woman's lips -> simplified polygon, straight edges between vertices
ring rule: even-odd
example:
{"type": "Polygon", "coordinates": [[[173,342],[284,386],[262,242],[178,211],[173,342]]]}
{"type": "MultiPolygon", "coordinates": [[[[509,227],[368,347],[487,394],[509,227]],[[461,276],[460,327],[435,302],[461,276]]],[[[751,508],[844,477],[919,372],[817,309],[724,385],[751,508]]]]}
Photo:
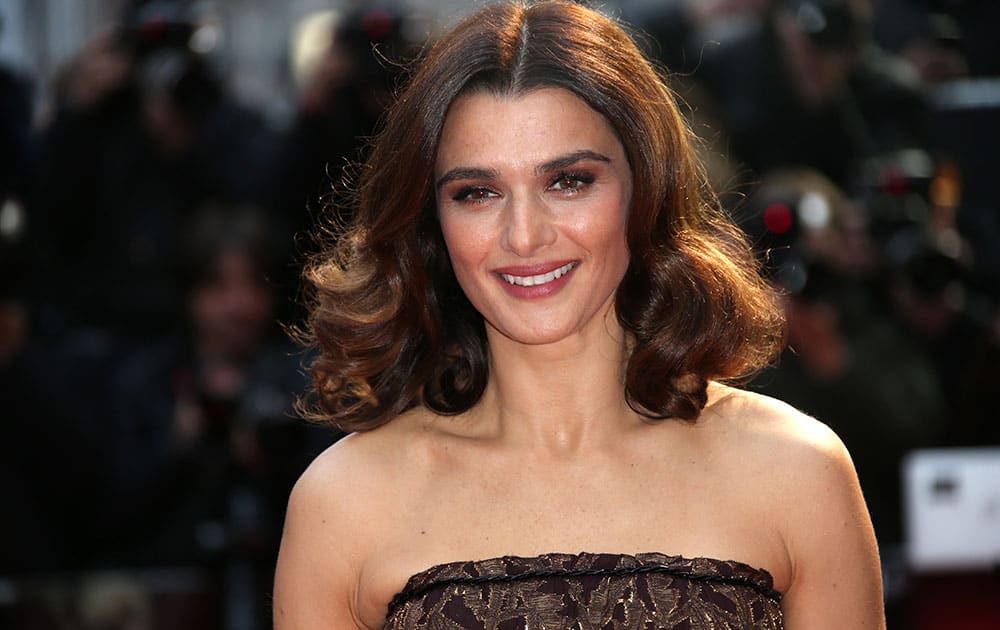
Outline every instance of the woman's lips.
{"type": "Polygon", "coordinates": [[[568,273],[579,264],[575,261],[571,261],[549,270],[540,272],[536,269],[530,269],[522,268],[518,269],[512,268],[508,268],[497,271],[501,278],[509,284],[524,287],[529,287],[547,284],[556,280],[568,273]]]}

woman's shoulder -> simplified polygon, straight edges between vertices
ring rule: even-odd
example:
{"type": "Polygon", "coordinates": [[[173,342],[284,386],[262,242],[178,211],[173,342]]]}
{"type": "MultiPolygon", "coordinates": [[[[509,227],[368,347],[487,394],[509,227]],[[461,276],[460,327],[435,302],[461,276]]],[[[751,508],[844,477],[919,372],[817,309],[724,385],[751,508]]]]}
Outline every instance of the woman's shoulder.
{"type": "Polygon", "coordinates": [[[377,507],[380,498],[397,495],[400,488],[406,485],[407,480],[418,476],[424,465],[429,437],[426,427],[434,415],[418,407],[375,429],[348,434],[321,452],[304,471],[292,491],[292,499],[315,505],[334,504],[341,509],[352,508],[377,507]]]}
{"type": "Polygon", "coordinates": [[[776,399],[746,391],[727,389],[717,395],[714,405],[706,408],[707,425],[716,425],[717,441],[724,444],[733,464],[728,470],[737,495],[746,496],[762,521],[771,520],[780,539],[786,562],[776,561],[787,624],[814,627],[840,615],[854,616],[850,627],[861,627],[860,619],[870,623],[880,616],[881,600],[877,546],[855,468],[846,447],[834,431],[823,423],[776,399]]]}
{"type": "Polygon", "coordinates": [[[782,401],[762,394],[725,386],[713,386],[709,404],[703,413],[703,419],[715,445],[731,455],[729,459],[744,469],[760,473],[752,478],[759,481],[765,474],[771,485],[785,496],[810,493],[818,486],[832,482],[842,485],[855,483],[856,474],[849,454],[842,440],[829,426],[782,401]]]}
{"type": "Polygon", "coordinates": [[[786,456],[789,451],[800,451],[804,454],[811,453],[818,457],[835,456],[843,449],[843,443],[831,428],[819,420],[778,399],[759,393],[722,385],[713,385],[710,391],[710,398],[703,415],[708,424],[727,437],[739,439],[740,443],[760,446],[767,451],[777,449],[786,456]]]}
{"type": "MultiPolygon", "coordinates": [[[[290,495],[276,575],[276,599],[285,603],[279,613],[291,620],[301,620],[305,614],[302,609],[327,615],[325,620],[354,618],[358,627],[367,627],[361,620],[370,608],[358,595],[361,577],[386,539],[393,539],[397,534],[393,528],[399,520],[387,516],[406,512],[415,494],[413,485],[428,476],[420,474],[420,458],[414,455],[409,442],[419,442],[419,413],[405,415],[378,429],[346,436],[317,456],[297,481],[290,495]]],[[[302,625],[290,620],[289,625],[302,625]]]]}
{"type": "Polygon", "coordinates": [[[335,480],[346,481],[360,474],[369,476],[383,470],[398,458],[400,451],[406,448],[405,435],[407,419],[414,412],[408,412],[374,429],[349,433],[332,444],[317,455],[303,473],[300,482],[307,484],[314,482],[325,484],[335,480]]]}

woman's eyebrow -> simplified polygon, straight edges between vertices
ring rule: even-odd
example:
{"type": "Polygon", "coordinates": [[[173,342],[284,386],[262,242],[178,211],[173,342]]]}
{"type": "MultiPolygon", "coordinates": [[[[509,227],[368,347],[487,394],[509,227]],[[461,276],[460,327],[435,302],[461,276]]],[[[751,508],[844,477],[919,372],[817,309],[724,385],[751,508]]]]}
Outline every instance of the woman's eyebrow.
{"type": "Polygon", "coordinates": [[[578,150],[563,156],[557,157],[542,164],[535,168],[535,174],[541,174],[548,173],[564,169],[580,161],[589,160],[610,163],[611,159],[604,155],[591,150],[578,150]]]}
{"type": "Polygon", "coordinates": [[[490,169],[467,167],[458,167],[448,171],[436,181],[436,188],[439,189],[450,182],[463,179],[496,179],[498,175],[497,171],[490,169]]]}
{"type": "MultiPolygon", "coordinates": [[[[561,170],[581,161],[588,160],[610,163],[611,159],[604,155],[591,150],[578,150],[545,162],[535,168],[535,174],[543,174],[561,170]]],[[[453,181],[465,179],[494,179],[498,177],[498,171],[491,169],[468,167],[457,167],[448,171],[436,181],[436,190],[453,181]]]]}

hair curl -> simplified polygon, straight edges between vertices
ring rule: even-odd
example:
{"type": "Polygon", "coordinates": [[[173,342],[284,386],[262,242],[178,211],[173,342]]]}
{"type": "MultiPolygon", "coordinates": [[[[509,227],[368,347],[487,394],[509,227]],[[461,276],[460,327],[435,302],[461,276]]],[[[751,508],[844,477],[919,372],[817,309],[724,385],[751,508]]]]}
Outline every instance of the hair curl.
{"type": "Polygon", "coordinates": [[[309,410],[310,418],[329,421],[348,431],[376,428],[419,403],[442,415],[465,412],[479,400],[488,382],[488,348],[482,316],[469,303],[454,277],[436,215],[432,178],[438,142],[450,104],[460,95],[479,90],[514,96],[544,87],[567,88],[608,120],[623,144],[632,171],[633,195],[627,229],[630,264],[616,295],[616,316],[635,342],[625,373],[628,404],[647,417],[695,419],[706,402],[708,380],[743,378],[772,360],[784,342],[783,320],[773,292],[760,277],[749,243],[720,207],[698,159],[694,139],[666,83],[618,21],[569,1],[497,3],[466,19],[433,45],[391,109],[359,175],[353,221],[340,238],[308,267],[305,275],[315,291],[306,338],[320,350],[312,366],[315,400],[309,410]]]}

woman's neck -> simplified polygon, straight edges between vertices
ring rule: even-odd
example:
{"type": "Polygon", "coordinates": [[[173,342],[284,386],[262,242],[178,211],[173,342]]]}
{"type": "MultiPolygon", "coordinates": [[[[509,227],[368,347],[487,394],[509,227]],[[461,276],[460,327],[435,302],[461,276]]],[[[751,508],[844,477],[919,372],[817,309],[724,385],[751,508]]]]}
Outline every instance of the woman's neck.
{"type": "Polygon", "coordinates": [[[552,452],[567,454],[600,444],[621,435],[622,426],[640,423],[642,418],[628,407],[624,393],[624,372],[627,356],[625,336],[613,315],[603,325],[547,345],[524,345],[488,328],[490,347],[490,381],[484,396],[474,409],[478,422],[490,426],[497,437],[552,452]]]}

